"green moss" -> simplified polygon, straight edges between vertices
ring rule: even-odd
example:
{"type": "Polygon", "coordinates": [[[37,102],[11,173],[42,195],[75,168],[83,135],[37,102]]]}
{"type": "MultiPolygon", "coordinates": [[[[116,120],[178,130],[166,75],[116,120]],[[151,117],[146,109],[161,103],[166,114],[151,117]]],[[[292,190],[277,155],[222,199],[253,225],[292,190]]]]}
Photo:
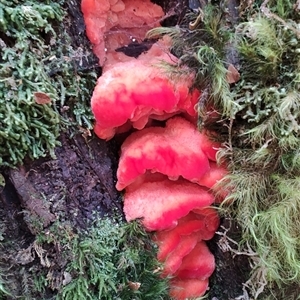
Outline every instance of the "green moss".
{"type": "Polygon", "coordinates": [[[5,287],[5,283],[3,279],[2,280],[2,276],[0,276],[0,299],[5,299],[5,297],[10,295],[8,291],[7,291],[5,287]]]}
{"type": "Polygon", "coordinates": [[[54,89],[52,86],[43,63],[44,55],[48,50],[43,39],[40,37],[41,33],[46,34],[51,34],[54,38],[56,35],[50,23],[52,19],[62,20],[62,13],[59,9],[59,5],[36,5],[25,2],[21,5],[9,3],[1,2],[0,7],[0,29],[2,33],[1,46],[2,59],[0,63],[0,121],[1,125],[0,138],[0,153],[1,158],[0,165],[14,165],[21,162],[27,153],[32,159],[44,155],[48,149],[54,157],[53,149],[57,143],[56,139],[59,132],[59,117],[49,104],[41,105],[34,102],[33,92],[42,92],[46,93],[53,99],[54,89]]]}
{"type": "MultiPolygon", "coordinates": [[[[7,270],[4,270],[2,267],[2,260],[0,263],[0,299],[2,300],[6,299],[7,296],[11,296],[10,292],[8,290],[7,281],[6,283],[7,270]]],[[[2,228],[0,228],[0,250],[3,251],[3,247],[5,247],[3,240],[4,240],[2,233],[2,228]]],[[[1,223],[1,227],[3,226],[1,223]]]]}
{"type": "Polygon", "coordinates": [[[297,195],[299,170],[299,148],[300,144],[299,125],[300,86],[298,78],[299,70],[299,55],[297,54],[300,41],[293,28],[295,21],[299,22],[299,16],[295,15],[292,9],[288,12],[279,10],[274,5],[271,10],[278,15],[291,17],[294,20],[286,19],[286,26],[274,18],[267,18],[262,14],[258,14],[249,21],[244,22],[237,27],[237,36],[239,40],[239,51],[241,59],[241,80],[231,90],[234,101],[238,104],[234,113],[235,118],[231,128],[231,137],[229,142],[233,147],[229,150],[221,151],[220,156],[230,158],[229,167],[233,173],[226,178],[231,185],[237,187],[229,199],[236,201],[229,209],[243,226],[244,240],[250,242],[253,247],[260,257],[260,267],[266,269],[266,278],[270,288],[274,288],[274,300],[279,291],[275,286],[280,287],[280,293],[286,300],[292,295],[289,287],[300,280],[300,254],[298,241],[300,216],[299,200],[297,195]]]}
{"type": "Polygon", "coordinates": [[[76,125],[92,129],[92,115],[88,103],[92,83],[96,80],[96,73],[91,71],[84,74],[76,70],[76,66],[85,54],[80,52],[80,49],[73,49],[70,45],[70,39],[66,31],[58,26],[66,17],[62,5],[62,1],[58,2],[47,0],[41,2],[25,1],[0,1],[0,40],[1,48],[0,73],[0,166],[13,166],[22,162],[26,155],[33,159],[50,154],[54,158],[54,148],[59,145],[58,138],[62,125],[76,125]],[[35,101],[34,95],[37,91],[47,95],[51,103],[39,104],[35,101]],[[62,112],[69,110],[67,114],[62,112]],[[63,113],[63,119],[59,114],[63,113]]]}
{"type": "Polygon", "coordinates": [[[107,219],[102,220],[98,220],[89,231],[85,233],[77,242],[73,243],[73,251],[74,259],[69,266],[67,270],[75,277],[69,284],[64,287],[60,294],[60,299],[87,299],[120,299],[124,300],[128,299],[166,299],[167,295],[167,283],[159,278],[159,272],[155,272],[159,265],[155,258],[155,250],[149,240],[149,236],[144,231],[141,226],[135,226],[138,224],[117,224],[107,219]]]}
{"type": "MultiPolygon", "coordinates": [[[[47,249],[47,245],[52,245],[58,252],[56,258],[52,256],[52,264],[44,267],[44,271],[35,272],[35,287],[31,288],[32,296],[37,291],[42,295],[50,288],[57,290],[57,299],[109,299],[131,300],[136,299],[168,299],[168,288],[167,281],[160,278],[160,265],[156,259],[156,249],[149,236],[138,222],[128,223],[122,221],[113,221],[107,218],[101,219],[96,219],[86,231],[75,233],[70,226],[56,224],[52,225],[46,233],[41,233],[36,239],[34,249],[47,249]],[[63,267],[63,277],[50,270],[58,270],[63,267]]],[[[48,257],[45,252],[44,258],[48,257]]]]}
{"type": "Polygon", "coordinates": [[[174,76],[186,75],[187,69],[181,69],[182,66],[188,66],[190,71],[195,74],[195,86],[208,92],[203,94],[199,102],[199,110],[205,109],[207,103],[214,103],[221,113],[227,116],[231,114],[233,102],[230,96],[229,85],[226,80],[226,68],[224,65],[226,54],[226,46],[233,37],[232,33],[226,25],[226,21],[222,18],[222,14],[217,7],[210,5],[206,5],[204,9],[197,14],[193,13],[186,15],[184,24],[198,24],[193,26],[193,30],[190,30],[190,25],[172,28],[155,28],[148,33],[149,38],[158,35],[167,34],[172,37],[173,44],[171,50],[179,59],[178,68],[174,69],[172,65],[168,70],[174,76]],[[205,98],[208,93],[209,97],[205,98]]]}

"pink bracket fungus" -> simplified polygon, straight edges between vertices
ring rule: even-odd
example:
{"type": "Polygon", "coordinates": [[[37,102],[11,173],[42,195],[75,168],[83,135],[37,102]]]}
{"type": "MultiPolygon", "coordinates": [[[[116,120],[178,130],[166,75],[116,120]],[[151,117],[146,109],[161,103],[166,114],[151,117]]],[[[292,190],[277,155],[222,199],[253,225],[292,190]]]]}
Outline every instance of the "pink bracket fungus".
{"type": "MultiPolygon", "coordinates": [[[[159,59],[169,63],[176,63],[177,59],[167,51],[168,41],[166,37],[152,45],[146,54],[142,54],[136,59],[114,50],[130,44],[134,40],[142,41],[149,29],[159,25],[159,21],[164,15],[162,8],[148,0],[82,0],[82,9],[86,26],[87,35],[93,45],[94,53],[98,56],[100,65],[105,67],[103,74],[98,80],[91,101],[91,107],[95,117],[94,131],[99,138],[109,140],[119,133],[128,131],[132,128],[139,130],[130,134],[121,147],[121,155],[117,172],[117,180],[116,188],[120,191],[124,189],[124,211],[127,222],[139,218],[147,231],[156,231],[153,240],[158,246],[157,259],[165,264],[162,276],[171,276],[170,296],[177,300],[203,296],[208,288],[208,278],[213,273],[215,266],[214,256],[210,253],[205,241],[212,238],[219,225],[220,220],[217,211],[209,206],[219,199],[215,196],[223,193],[214,187],[227,173],[226,167],[216,164],[216,156],[221,144],[210,139],[215,133],[205,131],[199,132],[196,126],[197,112],[196,108],[200,94],[198,90],[192,90],[192,76],[188,76],[186,80],[176,81],[167,76],[162,69],[156,66],[159,59]],[[164,126],[154,120],[166,121],[164,126]]],[[[216,117],[212,108],[211,119],[216,117]]]]}
{"type": "Polygon", "coordinates": [[[116,186],[118,190],[122,190],[128,185],[135,181],[137,177],[143,174],[148,170],[152,172],[158,172],[166,175],[171,179],[176,180],[180,176],[192,182],[198,180],[208,172],[210,167],[208,158],[202,151],[203,142],[202,134],[188,121],[178,116],[168,120],[165,128],[159,127],[150,127],[140,131],[132,133],[124,142],[121,149],[121,155],[117,175],[118,181],[116,186]]]}
{"type": "Polygon", "coordinates": [[[129,221],[142,218],[142,222],[146,229],[150,231],[167,229],[176,226],[180,218],[188,214],[192,210],[196,208],[200,208],[211,205],[213,203],[214,199],[213,195],[203,188],[196,184],[194,184],[184,180],[180,181],[171,181],[167,179],[157,182],[148,182],[143,184],[140,188],[133,191],[129,191],[124,194],[124,211],[127,221],[129,221]]]}
{"type": "Polygon", "coordinates": [[[98,80],[91,101],[91,105],[96,121],[94,131],[100,138],[108,140],[112,138],[123,126],[127,130],[131,125],[135,128],[140,130],[146,126],[149,120],[153,119],[164,120],[175,114],[182,113],[186,113],[193,117],[197,116],[194,107],[198,100],[199,92],[195,91],[190,95],[187,81],[176,84],[169,79],[161,70],[152,66],[145,62],[137,61],[133,61],[116,65],[104,73],[98,80]],[[128,72],[139,76],[128,76],[128,72]]]}
{"type": "Polygon", "coordinates": [[[218,166],[217,163],[213,162],[210,162],[210,167],[208,171],[200,178],[197,181],[198,184],[206,187],[210,188],[210,189],[214,187],[216,183],[218,183],[228,172],[224,166],[218,166]]]}
{"type": "Polygon", "coordinates": [[[167,255],[173,251],[178,245],[182,236],[186,235],[190,235],[196,233],[198,237],[202,240],[209,240],[214,236],[215,232],[219,226],[219,218],[217,213],[215,209],[210,207],[198,209],[196,213],[192,211],[186,216],[178,220],[177,226],[169,230],[164,230],[156,232],[153,239],[158,246],[158,251],[157,256],[158,260],[163,261],[166,259],[167,255]]]}
{"type": "Polygon", "coordinates": [[[174,299],[179,300],[193,299],[196,298],[203,296],[208,288],[208,283],[209,285],[208,279],[203,280],[193,279],[187,279],[183,280],[181,279],[175,278],[171,280],[170,296],[174,299]]]}
{"type": "Polygon", "coordinates": [[[215,262],[214,257],[209,250],[205,242],[199,241],[189,254],[184,257],[180,266],[175,274],[177,278],[182,279],[189,279],[194,278],[203,280],[209,278],[212,274],[215,268],[215,262]]]}
{"type": "Polygon", "coordinates": [[[164,12],[160,6],[153,3],[149,0],[138,1],[134,0],[82,0],[81,5],[86,27],[86,33],[93,46],[94,53],[98,56],[100,65],[102,66],[113,61],[126,61],[131,59],[124,54],[115,51],[116,48],[127,45],[131,42],[133,38],[142,41],[145,37],[147,31],[154,27],[159,26],[159,20],[164,16],[164,12]]]}
{"type": "Polygon", "coordinates": [[[203,296],[208,288],[208,279],[212,274],[215,268],[215,263],[214,256],[210,252],[205,242],[201,241],[194,246],[194,248],[183,258],[180,266],[175,273],[174,279],[171,280],[171,284],[170,296],[177,300],[183,300],[203,296]]]}
{"type": "Polygon", "coordinates": [[[200,237],[197,233],[193,233],[189,235],[184,235],[180,237],[180,240],[177,246],[173,251],[169,253],[164,263],[163,271],[162,276],[164,277],[171,276],[179,269],[182,264],[182,260],[191,252],[200,240],[201,240],[200,237]]]}

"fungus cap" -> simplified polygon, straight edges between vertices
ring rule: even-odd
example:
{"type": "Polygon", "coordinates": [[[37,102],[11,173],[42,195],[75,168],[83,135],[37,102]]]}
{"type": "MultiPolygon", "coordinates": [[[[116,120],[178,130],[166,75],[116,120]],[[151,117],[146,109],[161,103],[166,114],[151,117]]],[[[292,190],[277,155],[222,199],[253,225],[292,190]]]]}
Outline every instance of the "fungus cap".
{"type": "Polygon", "coordinates": [[[108,140],[114,136],[118,128],[130,121],[134,128],[141,129],[145,127],[150,119],[155,119],[164,120],[174,114],[185,112],[189,113],[193,117],[197,116],[194,108],[200,92],[195,91],[191,94],[187,88],[188,82],[183,82],[176,84],[169,79],[160,69],[150,65],[144,61],[134,61],[128,62],[117,64],[113,67],[105,72],[98,80],[91,99],[91,107],[96,120],[95,131],[100,138],[108,140]],[[139,74],[139,76],[128,76],[128,72],[139,74]]]}
{"type": "Polygon", "coordinates": [[[183,258],[191,252],[197,244],[197,243],[200,239],[200,236],[196,233],[195,233],[188,235],[184,235],[180,237],[180,240],[177,246],[174,250],[169,253],[164,263],[164,266],[162,276],[165,277],[173,275],[178,269],[181,266],[183,258]]]}
{"type": "Polygon", "coordinates": [[[159,26],[159,21],[164,15],[162,8],[158,5],[153,3],[149,0],[138,1],[134,0],[81,0],[81,7],[86,27],[86,33],[93,46],[93,50],[99,59],[100,66],[109,63],[110,58],[108,54],[116,54],[121,61],[126,60],[126,55],[115,51],[116,48],[127,45],[131,42],[131,38],[142,40],[144,39],[147,31],[154,27],[159,26]]]}
{"type": "Polygon", "coordinates": [[[186,235],[190,235],[196,233],[200,240],[209,240],[214,236],[215,232],[219,226],[219,217],[215,209],[211,207],[205,208],[198,209],[191,212],[186,216],[178,220],[177,226],[169,230],[158,231],[154,236],[153,240],[158,246],[158,250],[157,257],[159,261],[164,261],[169,254],[179,245],[181,237],[186,235]]]}
{"type": "Polygon", "coordinates": [[[170,281],[171,285],[169,295],[174,299],[179,300],[183,300],[197,298],[203,296],[208,288],[208,283],[209,285],[208,279],[203,280],[193,279],[187,279],[183,280],[181,279],[175,278],[170,281]]]}
{"type": "Polygon", "coordinates": [[[183,279],[191,279],[191,278],[203,280],[207,279],[211,276],[215,269],[215,260],[213,254],[209,250],[205,242],[201,240],[182,260],[182,262],[175,274],[176,278],[183,279]]]}
{"type": "Polygon", "coordinates": [[[196,184],[183,180],[175,182],[167,179],[157,182],[146,182],[138,189],[126,192],[124,196],[124,212],[127,221],[129,221],[142,218],[142,223],[148,231],[161,230],[167,229],[176,226],[180,218],[187,215],[190,211],[196,208],[200,208],[211,205],[213,203],[214,199],[213,195],[203,188],[196,184]]]}
{"type": "Polygon", "coordinates": [[[168,120],[165,128],[159,127],[150,127],[138,132],[134,132],[126,139],[121,148],[121,155],[117,172],[117,176],[118,180],[116,186],[119,191],[135,181],[140,176],[146,173],[146,171],[157,172],[167,175],[170,179],[175,180],[180,176],[192,182],[197,182],[210,168],[208,159],[201,149],[203,137],[201,133],[197,131],[194,125],[188,121],[180,117],[175,117],[168,120]]]}

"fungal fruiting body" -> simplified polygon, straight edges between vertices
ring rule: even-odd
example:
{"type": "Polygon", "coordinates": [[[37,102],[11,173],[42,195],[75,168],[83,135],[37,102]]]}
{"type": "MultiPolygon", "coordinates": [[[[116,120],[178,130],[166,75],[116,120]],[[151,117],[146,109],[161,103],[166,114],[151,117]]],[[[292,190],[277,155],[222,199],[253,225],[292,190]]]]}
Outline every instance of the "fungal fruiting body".
{"type": "Polygon", "coordinates": [[[91,105],[95,118],[94,132],[102,139],[109,140],[119,133],[132,129],[137,130],[128,136],[122,145],[116,187],[119,191],[124,190],[124,212],[127,221],[139,219],[148,231],[155,231],[153,240],[158,246],[157,257],[165,266],[161,276],[171,277],[170,296],[178,300],[203,296],[208,288],[208,279],[215,269],[215,261],[205,242],[212,238],[219,225],[219,218],[215,209],[209,206],[215,202],[215,185],[226,173],[226,168],[216,164],[216,154],[220,146],[218,142],[212,142],[209,136],[215,134],[208,132],[198,132],[196,125],[197,112],[195,108],[200,95],[199,91],[191,89],[191,77],[178,81],[171,80],[163,71],[155,65],[159,59],[175,64],[177,59],[169,53],[164,53],[158,43],[154,44],[147,54],[142,54],[137,60],[120,55],[113,50],[124,45],[124,41],[117,32],[120,28],[128,28],[142,39],[147,30],[157,25],[157,21],[163,15],[161,8],[148,1],[120,0],[82,0],[82,6],[88,35],[100,60],[101,66],[106,61],[103,75],[98,80],[92,96],[91,105]]]}
{"type": "Polygon", "coordinates": [[[81,7],[83,14],[86,27],[86,33],[93,46],[94,53],[98,56],[100,65],[110,65],[120,61],[124,62],[133,59],[120,52],[114,51],[118,48],[129,44],[134,41],[142,41],[147,31],[154,27],[159,25],[159,20],[164,16],[164,12],[160,6],[153,3],[149,0],[138,1],[134,0],[81,0],[81,7]]]}
{"type": "Polygon", "coordinates": [[[158,246],[158,259],[165,264],[162,276],[172,276],[170,294],[176,300],[202,296],[208,288],[208,280],[215,267],[215,261],[204,241],[211,239],[219,225],[218,213],[210,206],[215,200],[212,187],[226,174],[226,169],[217,165],[215,156],[221,144],[210,141],[207,132],[200,133],[193,122],[182,117],[187,115],[192,119],[196,114],[194,108],[199,92],[190,95],[188,86],[179,87],[160,71],[144,62],[127,62],[107,70],[99,79],[92,98],[92,109],[96,118],[95,132],[100,138],[109,139],[119,132],[132,127],[139,130],[130,134],[123,142],[117,174],[117,190],[124,190],[124,212],[127,221],[139,219],[148,231],[156,231],[154,239],[158,246]],[[128,74],[128,66],[135,66],[141,76],[132,78],[128,74]],[[165,125],[151,126],[154,119],[166,120],[165,125]]]}
{"type": "Polygon", "coordinates": [[[203,152],[201,147],[202,135],[190,122],[180,117],[175,117],[168,120],[165,127],[152,127],[146,128],[142,131],[135,132],[130,135],[122,145],[121,154],[117,175],[118,181],[116,186],[119,191],[123,189],[137,179],[137,177],[143,174],[148,170],[152,172],[158,172],[166,175],[171,179],[176,180],[180,176],[192,182],[198,181],[209,171],[210,167],[208,158],[203,152]]]}
{"type": "Polygon", "coordinates": [[[183,300],[187,299],[194,298],[204,295],[208,287],[208,280],[209,276],[214,272],[215,266],[214,256],[210,252],[207,246],[204,241],[199,241],[187,255],[182,259],[180,267],[177,270],[174,275],[175,275],[171,282],[170,296],[177,300],[183,300]]]}
{"type": "Polygon", "coordinates": [[[166,179],[162,181],[152,182],[145,183],[133,192],[126,192],[124,196],[124,210],[127,221],[129,221],[141,218],[143,224],[148,231],[163,230],[176,226],[180,218],[185,216],[194,209],[208,206],[212,204],[214,200],[214,196],[202,187],[183,180],[179,182],[166,179]]]}
{"type": "Polygon", "coordinates": [[[152,120],[165,120],[175,114],[186,112],[192,117],[197,116],[194,107],[196,105],[199,94],[196,90],[190,95],[189,88],[186,82],[182,82],[176,85],[160,70],[149,63],[141,61],[134,61],[132,62],[120,63],[111,68],[102,75],[98,80],[91,99],[91,106],[95,116],[96,122],[94,130],[97,135],[103,139],[109,140],[117,133],[121,131],[128,130],[131,126],[137,129],[142,129],[152,120]],[[128,74],[138,74],[138,76],[128,76],[128,74]]]}
{"type": "Polygon", "coordinates": [[[209,283],[208,279],[203,280],[195,279],[189,279],[183,280],[175,278],[171,280],[170,295],[173,299],[180,300],[185,300],[189,298],[193,299],[202,296],[200,295],[204,295],[208,288],[209,283]]]}
{"type": "Polygon", "coordinates": [[[215,268],[215,261],[205,242],[213,237],[219,225],[219,217],[214,207],[209,207],[215,200],[213,187],[226,173],[226,168],[218,166],[215,161],[217,149],[220,145],[211,141],[201,133],[197,131],[195,125],[178,116],[169,119],[164,127],[149,127],[133,133],[126,138],[121,149],[121,155],[117,175],[118,181],[116,187],[120,190],[125,189],[124,200],[124,211],[127,222],[139,218],[148,231],[155,231],[153,240],[158,246],[157,258],[165,265],[161,276],[166,277],[172,276],[170,291],[170,295],[177,300],[202,296],[208,288],[208,280],[215,268]]]}

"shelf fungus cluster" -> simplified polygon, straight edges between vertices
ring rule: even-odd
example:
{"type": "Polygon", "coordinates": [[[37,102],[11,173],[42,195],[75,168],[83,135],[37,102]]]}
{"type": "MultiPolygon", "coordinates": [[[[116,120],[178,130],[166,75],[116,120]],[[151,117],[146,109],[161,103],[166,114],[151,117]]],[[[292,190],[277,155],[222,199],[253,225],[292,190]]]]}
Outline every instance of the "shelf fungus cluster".
{"type": "MultiPolygon", "coordinates": [[[[152,63],[158,59],[176,62],[176,58],[169,53],[156,51],[157,43],[146,53],[147,57],[132,58],[125,62],[118,62],[106,69],[98,80],[92,97],[91,104],[95,119],[95,133],[102,139],[109,140],[119,133],[128,131],[128,135],[122,145],[120,159],[117,172],[117,189],[124,192],[124,211],[127,221],[140,219],[147,231],[153,232],[153,239],[158,248],[157,258],[164,266],[161,276],[170,278],[170,296],[177,300],[202,296],[208,289],[209,279],[215,268],[215,261],[205,242],[213,237],[219,225],[219,217],[215,209],[211,206],[216,200],[214,186],[226,173],[226,168],[216,165],[216,154],[220,145],[209,138],[210,133],[198,131],[196,124],[197,115],[195,108],[200,95],[199,91],[191,89],[191,78],[179,82],[168,77],[164,71],[152,63]]],[[[91,39],[93,29],[89,27],[89,15],[85,15],[88,35],[91,39]]],[[[148,24],[155,24],[156,18],[148,24]]],[[[97,21],[94,15],[92,24],[97,21]]],[[[128,6],[132,5],[132,1],[128,1],[128,6]]],[[[125,10],[127,1],[123,2],[125,10]]]]}
{"type": "Polygon", "coordinates": [[[219,225],[219,218],[215,209],[209,206],[215,202],[215,197],[210,188],[227,173],[225,168],[220,167],[212,160],[216,153],[217,144],[213,143],[203,134],[197,131],[196,126],[180,116],[176,116],[167,120],[165,127],[147,127],[128,136],[121,148],[121,155],[117,175],[118,181],[116,185],[117,189],[124,190],[124,212],[128,222],[139,218],[148,231],[154,231],[154,241],[158,247],[158,260],[162,262],[164,266],[162,276],[171,277],[170,295],[175,299],[184,299],[202,296],[208,288],[208,280],[215,268],[215,261],[205,242],[213,237],[219,225]]]}

